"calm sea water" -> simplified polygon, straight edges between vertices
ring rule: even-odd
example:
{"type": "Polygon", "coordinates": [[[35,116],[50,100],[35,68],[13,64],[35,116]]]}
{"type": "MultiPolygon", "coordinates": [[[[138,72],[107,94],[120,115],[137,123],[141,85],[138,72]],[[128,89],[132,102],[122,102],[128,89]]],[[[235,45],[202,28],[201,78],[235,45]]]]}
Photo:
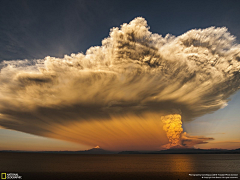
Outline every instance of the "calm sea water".
{"type": "Polygon", "coordinates": [[[30,153],[0,153],[0,172],[13,173],[17,173],[22,176],[22,179],[103,179],[178,179],[203,179],[200,177],[192,177],[188,175],[190,174],[196,173],[201,174],[207,173],[210,174],[221,174],[240,173],[240,154],[171,154],[123,155],[88,155],[66,154],[52,154],[30,153]]]}

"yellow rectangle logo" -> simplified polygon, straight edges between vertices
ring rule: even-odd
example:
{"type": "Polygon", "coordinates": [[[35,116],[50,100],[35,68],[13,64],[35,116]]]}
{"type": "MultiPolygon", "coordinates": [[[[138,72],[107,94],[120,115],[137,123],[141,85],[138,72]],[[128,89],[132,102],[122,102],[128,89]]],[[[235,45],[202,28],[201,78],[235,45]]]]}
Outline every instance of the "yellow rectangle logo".
{"type": "Polygon", "coordinates": [[[1,179],[6,179],[6,173],[1,173],[1,179]]]}

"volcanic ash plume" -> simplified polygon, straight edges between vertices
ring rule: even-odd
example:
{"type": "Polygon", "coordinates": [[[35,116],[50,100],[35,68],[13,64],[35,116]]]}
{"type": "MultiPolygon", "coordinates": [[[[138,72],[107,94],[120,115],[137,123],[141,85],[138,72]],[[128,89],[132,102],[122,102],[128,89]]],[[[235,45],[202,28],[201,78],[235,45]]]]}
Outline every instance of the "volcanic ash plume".
{"type": "Polygon", "coordinates": [[[163,123],[163,127],[164,131],[166,131],[167,136],[169,140],[169,144],[165,145],[165,147],[170,147],[179,146],[183,145],[181,143],[181,136],[183,131],[182,126],[181,116],[177,114],[173,114],[173,115],[162,116],[161,119],[163,123]]]}
{"type": "MultiPolygon", "coordinates": [[[[126,126],[127,134],[133,139],[137,139],[142,142],[134,147],[147,147],[147,141],[151,141],[151,147],[158,147],[167,142],[164,136],[160,133],[162,140],[160,144],[149,136],[139,139],[136,135],[145,132],[151,132],[151,121],[146,122],[147,126],[142,125],[144,114],[156,114],[158,121],[162,120],[171,146],[179,144],[179,137],[182,131],[180,114],[183,121],[190,121],[197,117],[217,110],[226,106],[230,96],[239,89],[240,81],[240,45],[235,42],[235,37],[230,34],[225,27],[221,28],[212,27],[204,29],[193,29],[177,37],[168,34],[164,37],[158,34],[151,33],[145,19],[139,17],[133,20],[129,24],[125,23],[119,28],[111,29],[109,36],[102,41],[102,45],[89,48],[85,54],[82,53],[67,55],[62,58],[51,57],[35,60],[29,60],[5,61],[0,64],[0,126],[6,128],[38,135],[57,138],[85,144],[98,145],[103,148],[115,149],[122,146],[116,143],[114,148],[107,141],[115,142],[118,138],[126,150],[131,142],[131,138],[125,138],[123,126],[126,126]],[[117,129],[117,133],[111,136],[111,132],[117,129]],[[116,128],[118,123],[122,128],[116,128]],[[133,121],[128,117],[135,117],[133,121]],[[103,143],[98,143],[101,139],[103,143]],[[144,131],[141,127],[146,128],[144,131]]],[[[190,144],[192,138],[185,135],[185,144],[190,144]]],[[[162,127],[158,125],[160,132],[162,127]]],[[[156,137],[156,132],[152,137],[156,137]]]]}

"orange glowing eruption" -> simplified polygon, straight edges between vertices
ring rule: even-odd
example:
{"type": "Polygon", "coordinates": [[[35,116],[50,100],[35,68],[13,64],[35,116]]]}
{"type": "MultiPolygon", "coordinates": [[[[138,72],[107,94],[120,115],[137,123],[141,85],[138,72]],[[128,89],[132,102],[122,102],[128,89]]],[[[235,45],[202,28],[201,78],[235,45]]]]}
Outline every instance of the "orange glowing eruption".
{"type": "Polygon", "coordinates": [[[181,136],[183,132],[182,126],[181,115],[177,114],[170,114],[172,115],[162,116],[161,119],[163,123],[163,128],[166,132],[167,136],[169,140],[169,144],[168,144],[162,147],[168,148],[176,146],[181,146],[181,136]]]}

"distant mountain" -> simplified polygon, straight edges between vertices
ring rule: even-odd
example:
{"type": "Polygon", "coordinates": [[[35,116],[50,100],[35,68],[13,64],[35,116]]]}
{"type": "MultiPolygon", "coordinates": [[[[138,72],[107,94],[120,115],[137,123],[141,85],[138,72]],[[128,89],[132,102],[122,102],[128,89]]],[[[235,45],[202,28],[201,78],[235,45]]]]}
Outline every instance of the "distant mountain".
{"type": "Polygon", "coordinates": [[[221,149],[200,149],[188,148],[182,149],[184,148],[179,149],[173,148],[175,149],[170,149],[158,151],[152,152],[148,152],[148,154],[240,154],[240,149],[231,150],[221,149]]]}
{"type": "Polygon", "coordinates": [[[77,153],[82,154],[116,154],[117,152],[112,151],[108,151],[101,148],[97,146],[97,147],[87,150],[83,151],[77,151],[77,153]]]}
{"type": "Polygon", "coordinates": [[[18,151],[6,150],[0,151],[1,152],[7,152],[26,153],[52,153],[71,154],[240,154],[240,148],[234,150],[218,149],[205,149],[183,148],[177,149],[179,148],[174,148],[165,150],[155,151],[123,151],[119,152],[115,151],[111,151],[105,150],[97,146],[97,147],[88,150],[80,151],[18,151]]]}
{"type": "Polygon", "coordinates": [[[143,152],[135,151],[122,151],[117,154],[143,154],[143,152]]]}
{"type": "Polygon", "coordinates": [[[233,153],[240,154],[240,148],[233,150],[229,150],[229,152],[233,153]]]}

